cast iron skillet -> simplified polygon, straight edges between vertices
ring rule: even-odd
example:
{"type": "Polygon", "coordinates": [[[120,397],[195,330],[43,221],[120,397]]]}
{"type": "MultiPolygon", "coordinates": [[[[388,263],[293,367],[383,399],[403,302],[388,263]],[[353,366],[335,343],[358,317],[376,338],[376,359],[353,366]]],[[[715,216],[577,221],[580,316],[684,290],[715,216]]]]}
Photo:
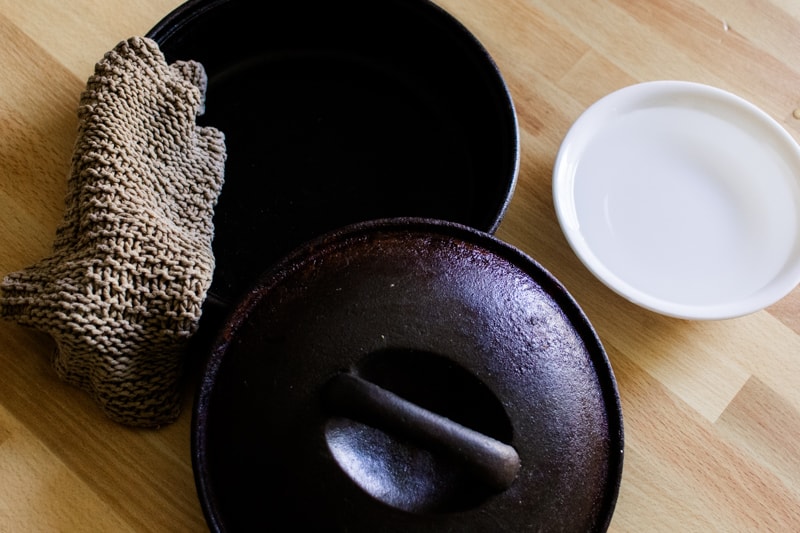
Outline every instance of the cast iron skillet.
{"type": "Polygon", "coordinates": [[[517,117],[507,87],[493,60],[475,37],[451,15],[427,0],[318,0],[267,2],[239,0],[190,0],[165,17],[147,35],[158,43],[168,60],[193,59],[202,62],[209,77],[206,112],[198,121],[221,129],[226,136],[228,157],[223,188],[216,211],[214,248],[216,269],[205,312],[229,308],[265,268],[304,241],[345,224],[382,217],[418,216],[449,220],[492,233],[499,224],[515,187],[519,165],[517,117]]]}
{"type": "Polygon", "coordinates": [[[254,531],[443,532],[603,531],[608,527],[617,499],[623,463],[623,422],[616,382],[604,350],[587,318],[562,285],[531,258],[487,233],[441,220],[394,219],[363,222],[336,230],[298,248],[265,273],[234,310],[215,343],[204,372],[193,415],[192,450],[198,494],[212,531],[254,531]]]}

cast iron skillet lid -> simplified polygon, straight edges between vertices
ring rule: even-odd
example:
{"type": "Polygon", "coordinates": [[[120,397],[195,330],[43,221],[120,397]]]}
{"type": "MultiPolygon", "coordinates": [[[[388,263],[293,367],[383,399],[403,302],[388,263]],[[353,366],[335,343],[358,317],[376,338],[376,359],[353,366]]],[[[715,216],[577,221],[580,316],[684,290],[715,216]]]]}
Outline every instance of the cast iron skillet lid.
{"type": "Polygon", "coordinates": [[[225,132],[228,156],[224,185],[215,216],[215,274],[209,297],[211,304],[230,305],[267,266],[304,241],[345,224],[381,217],[420,216],[456,221],[485,231],[495,231],[513,191],[518,171],[518,134],[515,110],[503,79],[488,52],[462,24],[436,5],[425,0],[314,0],[266,3],[241,0],[190,0],[170,13],[147,34],[158,43],[168,60],[193,59],[203,63],[209,78],[205,113],[198,122],[214,126],[225,132]]]}
{"type": "Polygon", "coordinates": [[[209,525],[213,531],[261,530],[289,523],[294,530],[357,531],[601,531],[607,528],[616,502],[623,463],[623,421],[615,379],[604,349],[585,315],[560,283],[528,256],[486,232],[448,221],[401,218],[358,223],[323,235],[294,251],[263,275],[232,313],[210,354],[193,411],[192,446],[197,491],[209,525]]]}

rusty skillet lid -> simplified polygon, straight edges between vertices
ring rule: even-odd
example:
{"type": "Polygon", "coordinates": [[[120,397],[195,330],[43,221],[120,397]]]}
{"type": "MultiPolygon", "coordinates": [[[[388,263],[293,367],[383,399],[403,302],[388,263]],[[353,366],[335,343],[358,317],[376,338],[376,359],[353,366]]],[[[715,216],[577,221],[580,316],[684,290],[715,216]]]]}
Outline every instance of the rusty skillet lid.
{"type": "Polygon", "coordinates": [[[623,422],[615,379],[606,354],[590,323],[563,286],[528,256],[488,234],[456,223],[422,219],[388,219],[351,225],[321,237],[295,251],[262,277],[234,310],[211,353],[196,402],[193,421],[193,456],[198,493],[210,528],[217,531],[259,530],[285,522],[296,530],[357,531],[601,531],[607,528],[616,502],[623,462],[623,422]]]}

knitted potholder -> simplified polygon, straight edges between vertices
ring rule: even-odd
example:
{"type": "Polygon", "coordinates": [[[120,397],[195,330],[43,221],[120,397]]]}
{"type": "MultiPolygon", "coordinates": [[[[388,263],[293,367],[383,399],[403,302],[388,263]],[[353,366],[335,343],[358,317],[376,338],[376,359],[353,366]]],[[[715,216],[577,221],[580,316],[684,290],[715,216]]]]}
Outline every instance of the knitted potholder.
{"type": "Polygon", "coordinates": [[[110,418],[126,425],[153,427],[173,422],[180,412],[182,371],[187,343],[198,327],[202,307],[214,271],[212,214],[222,186],[226,153],[223,133],[214,128],[197,126],[196,119],[203,111],[207,75],[199,62],[181,61],[168,65],[156,42],[146,38],[134,37],[120,43],[98,63],[81,96],[78,112],[79,125],[68,182],[64,219],[58,227],[51,255],[22,271],[7,275],[0,286],[0,316],[51,334],[58,347],[52,363],[59,377],[88,391],[110,418]]]}

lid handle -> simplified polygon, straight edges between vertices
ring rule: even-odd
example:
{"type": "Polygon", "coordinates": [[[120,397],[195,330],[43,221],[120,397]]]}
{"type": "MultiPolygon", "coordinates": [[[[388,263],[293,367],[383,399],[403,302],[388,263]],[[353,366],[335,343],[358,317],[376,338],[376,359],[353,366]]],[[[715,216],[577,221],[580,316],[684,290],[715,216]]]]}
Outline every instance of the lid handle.
{"type": "Polygon", "coordinates": [[[520,468],[520,457],[513,447],[482,433],[471,429],[413,403],[373,383],[349,373],[339,373],[328,382],[327,395],[328,406],[338,414],[412,440],[423,446],[458,457],[488,484],[499,492],[511,486],[520,468]]]}

